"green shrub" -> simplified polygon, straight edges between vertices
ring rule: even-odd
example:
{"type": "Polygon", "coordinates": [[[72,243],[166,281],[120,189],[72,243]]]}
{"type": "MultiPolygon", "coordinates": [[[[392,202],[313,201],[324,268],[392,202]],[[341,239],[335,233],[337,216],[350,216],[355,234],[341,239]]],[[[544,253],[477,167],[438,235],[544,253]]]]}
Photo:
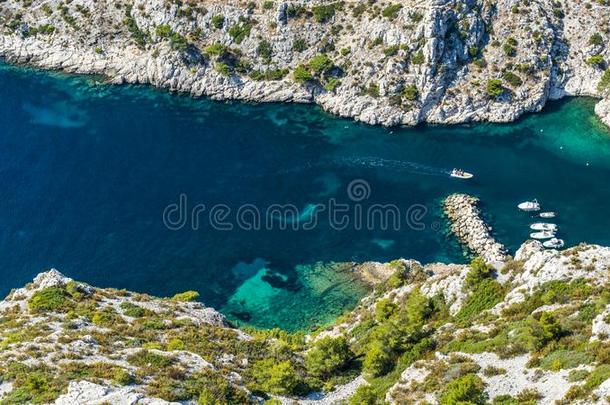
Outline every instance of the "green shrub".
{"type": "Polygon", "coordinates": [[[495,98],[499,97],[504,94],[505,90],[503,86],[502,85],[502,80],[498,79],[489,79],[487,82],[486,91],[488,96],[495,98]]]}
{"type": "Polygon", "coordinates": [[[505,71],[502,76],[503,80],[507,82],[513,87],[518,87],[522,85],[523,83],[522,79],[517,75],[512,72],[508,71],[505,71]]]}
{"type": "Polygon", "coordinates": [[[266,61],[270,60],[272,55],[272,47],[271,43],[265,40],[261,40],[258,45],[257,48],[257,54],[261,57],[266,61]]]}
{"type": "Polygon", "coordinates": [[[479,282],[466,300],[459,312],[455,315],[455,319],[459,322],[464,322],[469,320],[486,310],[493,308],[495,305],[503,300],[505,294],[501,285],[490,277],[479,282]]]}
{"type": "Polygon", "coordinates": [[[161,38],[169,38],[173,32],[173,31],[169,25],[165,24],[161,24],[156,27],[155,32],[156,36],[160,37],[161,38]]]}
{"type": "Polygon", "coordinates": [[[553,352],[552,352],[540,361],[540,367],[547,370],[558,371],[562,369],[569,369],[577,367],[582,364],[588,364],[591,360],[589,356],[583,352],[567,350],[558,350],[553,352]]]}
{"type": "Polygon", "coordinates": [[[73,307],[73,303],[68,293],[64,288],[58,287],[47,287],[34,293],[28,302],[28,306],[31,311],[36,313],[49,311],[66,312],[73,307]]]}
{"type": "Polygon", "coordinates": [[[134,382],[134,379],[132,375],[126,370],[121,368],[117,368],[113,374],[112,380],[115,384],[122,385],[128,385],[134,382]]]}
{"type": "Polygon", "coordinates": [[[325,84],[324,85],[325,90],[329,91],[330,92],[334,92],[336,89],[341,83],[342,82],[338,79],[334,77],[331,77],[327,79],[325,84]]]}
{"type": "MultiPolygon", "coordinates": [[[[149,38],[149,34],[141,30],[137,24],[136,20],[131,16],[131,6],[128,6],[126,9],[125,17],[123,21],[127,27],[131,37],[139,48],[143,48],[146,44],[146,43],[149,38]]],[[[66,15],[65,12],[61,12],[66,20],[69,16],[66,15]]],[[[68,22],[70,25],[74,25],[74,23],[70,23],[70,21],[68,18],[68,22]]]]}
{"type": "Polygon", "coordinates": [[[263,9],[266,10],[270,10],[274,8],[274,2],[272,1],[265,1],[263,4],[263,9]]]}
{"type": "Polygon", "coordinates": [[[146,310],[143,308],[130,302],[122,302],[120,305],[121,310],[122,310],[124,315],[129,317],[138,318],[143,316],[146,314],[146,310]]]}
{"type": "Polygon", "coordinates": [[[302,84],[310,81],[313,80],[313,76],[310,71],[306,66],[302,65],[298,65],[295,69],[293,73],[293,77],[296,82],[302,84]]]}
{"type": "Polygon", "coordinates": [[[398,52],[400,48],[398,45],[394,45],[387,48],[383,51],[386,57],[390,57],[396,55],[398,52]]]}
{"type": "Polygon", "coordinates": [[[277,363],[276,359],[267,359],[256,362],[253,366],[252,374],[259,387],[266,392],[281,395],[290,395],[295,393],[301,381],[299,376],[295,370],[295,366],[289,361],[284,361],[277,363]]]}
{"type": "MultiPolygon", "coordinates": [[[[172,301],[176,301],[189,302],[197,300],[199,297],[199,293],[196,291],[189,290],[184,292],[175,294],[171,299],[172,301]]],[[[220,63],[217,63],[217,67],[218,65],[220,63]]]]}
{"type": "Polygon", "coordinates": [[[459,405],[463,404],[482,405],[486,403],[487,398],[484,389],[484,383],[479,377],[474,374],[467,374],[449,383],[443,391],[440,398],[440,405],[459,405]]]}
{"type": "Polygon", "coordinates": [[[556,340],[562,336],[563,332],[562,328],[558,320],[555,315],[549,312],[541,312],[539,323],[542,330],[541,343],[545,344],[551,341],[556,340]]]}
{"type": "Polygon", "coordinates": [[[334,66],[333,60],[325,54],[318,54],[311,59],[309,63],[310,68],[313,72],[314,75],[318,76],[331,70],[334,66]]]}
{"type": "Polygon", "coordinates": [[[323,5],[315,6],[312,9],[315,21],[319,23],[324,23],[329,21],[335,14],[335,4],[331,4],[327,5],[323,5]]]}
{"type": "Polygon", "coordinates": [[[324,379],[346,368],[348,364],[352,359],[353,355],[344,337],[333,338],[329,337],[324,337],[316,342],[311,350],[308,351],[305,357],[305,362],[308,372],[313,376],[324,379]]]}
{"type": "Polygon", "coordinates": [[[511,58],[517,55],[517,50],[514,46],[507,42],[503,45],[502,46],[502,50],[506,56],[511,57],[511,58]]]}
{"type": "Polygon", "coordinates": [[[181,350],[185,350],[185,344],[181,339],[177,338],[173,338],[168,341],[167,345],[167,349],[168,351],[181,350]]]}
{"type": "Polygon", "coordinates": [[[410,84],[406,86],[403,89],[402,93],[405,98],[410,101],[414,101],[418,99],[419,93],[417,88],[414,84],[410,84]]]}
{"type": "Polygon", "coordinates": [[[378,402],[377,397],[374,391],[370,385],[366,384],[365,385],[361,385],[349,399],[348,402],[349,405],[376,405],[378,402]]]}
{"type": "Polygon", "coordinates": [[[424,63],[425,59],[423,51],[420,50],[420,51],[411,56],[410,61],[414,64],[419,65],[424,63]]]}
{"type": "Polygon", "coordinates": [[[252,27],[252,21],[244,19],[238,23],[232,26],[229,30],[229,34],[237,44],[240,44],[245,38],[249,37],[252,27]]]}
{"type": "Polygon", "coordinates": [[[147,370],[158,371],[171,366],[174,362],[172,358],[157,354],[144,349],[128,357],[127,360],[131,365],[138,367],[146,368],[147,370]]]}
{"type": "Polygon", "coordinates": [[[363,371],[369,376],[376,377],[384,375],[391,370],[393,363],[393,356],[389,349],[384,346],[381,342],[375,342],[367,348],[366,354],[363,363],[363,371]]]}
{"type": "Polygon", "coordinates": [[[118,315],[110,308],[105,308],[105,309],[97,311],[93,314],[91,321],[95,325],[103,327],[109,327],[115,325],[119,320],[118,315]]]}
{"type": "Polygon", "coordinates": [[[212,24],[214,28],[218,29],[222,29],[224,25],[225,21],[225,17],[223,15],[217,14],[219,15],[214,15],[211,19],[212,24]]]}
{"type": "Polygon", "coordinates": [[[477,257],[471,261],[470,266],[471,269],[468,273],[465,282],[468,287],[473,287],[475,286],[485,279],[492,277],[492,267],[486,264],[483,258],[477,257]]]}
{"type": "Polygon", "coordinates": [[[596,55],[594,55],[588,58],[586,61],[589,65],[596,66],[603,66],[605,63],[604,57],[602,55],[598,54],[596,55]]]}
{"type": "Polygon", "coordinates": [[[589,45],[597,45],[597,46],[605,44],[604,43],[603,38],[600,33],[595,33],[591,35],[589,39],[589,45]]]}
{"type": "Polygon", "coordinates": [[[395,311],[397,307],[392,301],[392,300],[388,298],[386,299],[382,299],[377,302],[375,310],[375,314],[377,321],[381,322],[387,320],[395,311]]]}
{"type": "Polygon", "coordinates": [[[292,49],[297,52],[302,52],[308,48],[307,43],[304,39],[300,38],[298,38],[294,40],[292,49]]]}
{"type": "Polygon", "coordinates": [[[384,8],[381,15],[391,21],[396,19],[397,18],[399,13],[403,6],[400,4],[393,4],[384,8]]]}
{"type": "Polygon", "coordinates": [[[214,56],[221,56],[227,53],[227,47],[223,45],[220,43],[214,43],[214,44],[207,46],[204,50],[204,51],[207,55],[214,56]]]}
{"type": "Polygon", "coordinates": [[[587,390],[592,390],[596,388],[600,385],[605,381],[610,378],[610,364],[603,364],[596,367],[590,374],[586,380],[583,387],[587,390]]]}

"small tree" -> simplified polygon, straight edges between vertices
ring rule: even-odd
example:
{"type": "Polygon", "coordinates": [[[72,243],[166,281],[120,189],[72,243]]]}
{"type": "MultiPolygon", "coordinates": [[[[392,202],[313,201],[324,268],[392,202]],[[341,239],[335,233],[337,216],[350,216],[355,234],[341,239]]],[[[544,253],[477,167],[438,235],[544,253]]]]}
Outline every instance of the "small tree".
{"type": "Polygon", "coordinates": [[[370,385],[361,385],[356,391],[349,399],[348,404],[351,405],[374,405],[378,403],[376,394],[373,390],[370,385]]]}
{"type": "Polygon", "coordinates": [[[313,348],[307,354],[305,358],[305,362],[308,372],[316,377],[325,379],[345,368],[352,359],[353,355],[344,337],[333,338],[329,337],[325,337],[316,342],[313,348]]]}
{"type": "Polygon", "coordinates": [[[217,29],[222,29],[224,25],[225,19],[226,18],[222,15],[218,14],[219,15],[214,15],[211,20],[213,26],[217,29]]]}
{"type": "Polygon", "coordinates": [[[440,405],[451,405],[464,404],[481,405],[485,404],[487,398],[484,389],[484,383],[476,374],[467,374],[448,384],[442,394],[440,400],[440,405]]]}
{"type": "Polygon", "coordinates": [[[392,368],[392,353],[380,342],[373,342],[368,349],[363,362],[363,371],[367,374],[373,377],[377,377],[385,374],[392,368]]]}
{"type": "Polygon", "coordinates": [[[298,65],[295,69],[293,73],[294,80],[298,83],[302,84],[309,81],[313,80],[313,77],[311,73],[308,68],[304,65],[298,65]]]}
{"type": "Polygon", "coordinates": [[[603,42],[603,37],[598,33],[593,33],[589,39],[589,45],[603,45],[604,41],[603,42]]]}
{"type": "Polygon", "coordinates": [[[314,57],[310,60],[309,65],[314,74],[318,76],[328,71],[333,68],[334,64],[332,60],[325,54],[319,54],[314,57]]]}
{"type": "Polygon", "coordinates": [[[257,383],[264,391],[281,395],[287,395],[295,393],[300,383],[300,378],[295,369],[294,365],[289,361],[283,361],[276,364],[274,359],[265,359],[254,364],[252,371],[253,377],[257,383]]]}
{"type": "Polygon", "coordinates": [[[500,79],[490,79],[487,83],[486,90],[489,97],[495,98],[499,97],[504,94],[505,90],[500,79]]]}
{"type": "Polygon", "coordinates": [[[492,268],[486,264],[484,260],[480,257],[476,257],[471,261],[470,265],[471,269],[467,275],[465,282],[467,286],[472,287],[478,284],[483,280],[492,276],[492,268]]]}

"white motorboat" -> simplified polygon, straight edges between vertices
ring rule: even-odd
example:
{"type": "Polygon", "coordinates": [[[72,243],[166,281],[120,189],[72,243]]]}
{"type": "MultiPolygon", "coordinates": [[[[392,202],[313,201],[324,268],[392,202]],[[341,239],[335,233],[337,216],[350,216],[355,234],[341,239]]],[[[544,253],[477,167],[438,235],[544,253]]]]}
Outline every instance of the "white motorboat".
{"type": "Polygon", "coordinates": [[[528,212],[539,211],[540,209],[540,205],[536,199],[532,200],[534,201],[526,201],[521,203],[517,206],[520,210],[528,212]]]}
{"type": "Polygon", "coordinates": [[[553,238],[542,243],[545,248],[551,248],[555,249],[562,248],[564,245],[564,241],[561,239],[555,238],[553,238]]]}
{"type": "Polygon", "coordinates": [[[538,231],[540,232],[535,232],[530,234],[530,238],[540,240],[546,239],[550,239],[555,237],[555,232],[551,231],[538,231]]]}
{"type": "Polygon", "coordinates": [[[451,171],[450,175],[451,177],[463,179],[470,179],[474,177],[474,175],[465,171],[460,169],[455,168],[451,171]]]}
{"type": "Polygon", "coordinates": [[[539,214],[539,217],[544,218],[554,218],[556,217],[556,213],[554,212],[543,212],[539,214]]]}
{"type": "Polygon", "coordinates": [[[535,223],[530,225],[530,229],[538,231],[556,231],[558,228],[556,224],[548,223],[535,223]]]}

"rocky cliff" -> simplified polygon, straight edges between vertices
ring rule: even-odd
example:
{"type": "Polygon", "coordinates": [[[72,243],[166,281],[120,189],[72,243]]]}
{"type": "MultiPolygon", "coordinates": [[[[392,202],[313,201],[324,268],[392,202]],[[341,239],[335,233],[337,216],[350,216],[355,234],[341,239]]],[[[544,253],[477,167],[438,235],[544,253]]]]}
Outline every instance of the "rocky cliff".
{"type": "MultiPolygon", "coordinates": [[[[511,122],[525,112],[541,110],[547,100],[572,95],[604,96],[610,87],[608,32],[610,9],[608,0],[587,1],[521,0],[482,1],[431,0],[390,2],[372,1],[279,1],[97,0],[5,0],[0,3],[0,55],[9,61],[71,72],[103,74],[113,83],[147,83],[163,88],[221,99],[316,103],[329,112],[373,124],[459,123],[473,121],[511,122]]],[[[607,118],[607,100],[597,111],[607,118]]]]}
{"type": "Polygon", "coordinates": [[[278,331],[239,330],[231,326],[221,314],[192,300],[197,294],[188,292],[162,299],[122,290],[102,289],[69,279],[55,270],[40,274],[28,286],[12,291],[0,305],[0,403],[119,404],[180,402],[205,404],[248,403],[382,404],[464,403],[481,404],[607,404],[610,392],[610,248],[585,244],[562,251],[545,250],[539,242],[529,241],[497,271],[477,258],[469,265],[427,264],[402,259],[384,264],[365,264],[380,274],[375,291],[333,325],[307,334],[278,331]]]}

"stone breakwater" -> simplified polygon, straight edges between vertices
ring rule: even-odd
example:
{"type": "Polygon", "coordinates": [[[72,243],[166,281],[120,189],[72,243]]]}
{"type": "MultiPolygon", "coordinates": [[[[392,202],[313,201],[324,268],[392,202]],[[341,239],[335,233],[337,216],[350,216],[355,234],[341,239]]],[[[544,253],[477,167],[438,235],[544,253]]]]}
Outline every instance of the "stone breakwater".
{"type": "Polygon", "coordinates": [[[485,223],[481,217],[479,208],[477,206],[479,201],[477,198],[463,194],[452,194],[444,200],[444,213],[451,222],[450,229],[469,250],[480,256],[488,263],[494,264],[503,263],[506,259],[506,251],[503,245],[495,241],[491,233],[491,228],[485,223]]]}

